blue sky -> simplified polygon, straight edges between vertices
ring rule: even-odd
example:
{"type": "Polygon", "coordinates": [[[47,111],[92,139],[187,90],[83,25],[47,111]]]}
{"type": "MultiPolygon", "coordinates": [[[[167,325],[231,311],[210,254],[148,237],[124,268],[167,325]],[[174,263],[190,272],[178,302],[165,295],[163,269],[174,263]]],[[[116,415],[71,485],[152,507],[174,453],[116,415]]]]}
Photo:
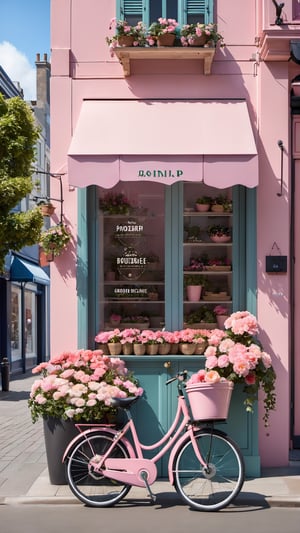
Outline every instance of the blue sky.
{"type": "Polygon", "coordinates": [[[27,100],[35,99],[36,95],[36,83],[35,66],[36,54],[40,53],[42,59],[45,52],[50,60],[50,0],[0,0],[0,64],[4,69],[13,81],[19,81],[24,91],[24,95],[27,100]]]}

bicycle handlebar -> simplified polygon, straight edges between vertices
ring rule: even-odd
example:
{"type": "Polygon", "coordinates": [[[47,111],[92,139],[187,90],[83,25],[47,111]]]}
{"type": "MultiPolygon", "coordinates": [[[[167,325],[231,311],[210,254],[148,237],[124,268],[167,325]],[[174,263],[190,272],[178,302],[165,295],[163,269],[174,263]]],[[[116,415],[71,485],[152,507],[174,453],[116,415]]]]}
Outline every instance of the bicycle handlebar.
{"type": "Polygon", "coordinates": [[[186,381],[188,374],[187,370],[183,370],[185,371],[180,372],[174,377],[173,377],[166,381],[166,385],[168,385],[173,382],[177,380],[178,381],[186,381]]]}

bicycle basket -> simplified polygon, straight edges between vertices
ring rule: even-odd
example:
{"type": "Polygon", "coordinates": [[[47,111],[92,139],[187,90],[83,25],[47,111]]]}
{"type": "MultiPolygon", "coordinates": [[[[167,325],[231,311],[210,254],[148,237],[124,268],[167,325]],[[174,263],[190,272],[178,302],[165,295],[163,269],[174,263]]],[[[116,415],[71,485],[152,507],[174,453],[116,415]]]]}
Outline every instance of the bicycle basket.
{"type": "Polygon", "coordinates": [[[188,385],[186,390],[192,413],[193,419],[196,420],[227,420],[232,392],[234,385],[232,382],[224,381],[225,382],[209,383],[204,382],[188,385]]]}

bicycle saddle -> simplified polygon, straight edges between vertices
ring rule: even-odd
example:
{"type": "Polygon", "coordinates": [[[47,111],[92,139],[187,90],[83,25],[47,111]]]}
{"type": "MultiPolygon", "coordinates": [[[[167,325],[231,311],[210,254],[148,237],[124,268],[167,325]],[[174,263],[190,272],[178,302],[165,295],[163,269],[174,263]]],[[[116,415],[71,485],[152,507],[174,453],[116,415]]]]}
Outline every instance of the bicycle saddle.
{"type": "Polygon", "coordinates": [[[119,407],[124,409],[128,409],[141,397],[137,396],[136,397],[116,398],[112,398],[111,403],[112,406],[115,407],[119,407]]]}

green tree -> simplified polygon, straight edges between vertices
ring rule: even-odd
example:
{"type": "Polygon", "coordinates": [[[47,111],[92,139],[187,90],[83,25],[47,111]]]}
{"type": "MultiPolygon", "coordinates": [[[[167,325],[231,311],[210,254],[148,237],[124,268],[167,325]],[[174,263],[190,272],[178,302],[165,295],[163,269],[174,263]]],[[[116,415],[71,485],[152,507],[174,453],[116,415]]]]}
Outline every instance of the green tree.
{"type": "Polygon", "coordinates": [[[12,212],[12,209],[33,190],[32,171],[32,164],[35,159],[35,145],[39,135],[39,130],[35,125],[33,113],[27,103],[19,97],[14,97],[6,101],[0,92],[0,272],[3,272],[5,256],[11,250],[19,251],[23,246],[29,246],[38,242],[43,224],[43,217],[38,207],[24,212],[12,212]]]}

